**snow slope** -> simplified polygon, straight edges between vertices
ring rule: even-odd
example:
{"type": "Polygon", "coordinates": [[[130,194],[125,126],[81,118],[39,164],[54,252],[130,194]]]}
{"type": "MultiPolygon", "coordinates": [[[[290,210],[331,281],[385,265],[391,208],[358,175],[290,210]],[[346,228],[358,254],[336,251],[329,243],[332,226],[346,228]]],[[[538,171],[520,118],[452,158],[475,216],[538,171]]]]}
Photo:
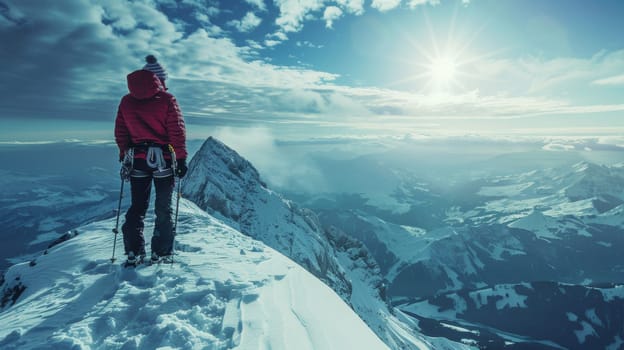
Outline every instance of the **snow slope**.
{"type": "Polygon", "coordinates": [[[300,206],[268,188],[252,164],[226,145],[211,137],[206,140],[189,164],[189,172],[182,186],[183,194],[203,209],[237,230],[258,240],[287,256],[305,268],[328,285],[349,304],[377,335],[394,349],[463,348],[463,345],[442,339],[428,338],[418,332],[418,327],[408,325],[396,318],[386,304],[382,296],[384,288],[378,265],[363,244],[354,239],[348,239],[344,233],[325,229],[314,212],[300,206]]]}
{"type": "MultiPolygon", "coordinates": [[[[79,235],[52,248],[32,262],[15,265],[8,270],[2,288],[4,306],[0,310],[0,349],[134,349],[161,348],[200,349],[387,349],[385,345],[332,290],[298,265],[267,246],[226,226],[183,198],[181,202],[176,264],[170,265],[142,266],[132,270],[110,263],[113,219],[97,222],[78,228],[79,235]],[[25,288],[22,293],[14,294],[21,286],[25,288]]],[[[151,232],[154,218],[148,217],[145,232],[151,232]]]]}

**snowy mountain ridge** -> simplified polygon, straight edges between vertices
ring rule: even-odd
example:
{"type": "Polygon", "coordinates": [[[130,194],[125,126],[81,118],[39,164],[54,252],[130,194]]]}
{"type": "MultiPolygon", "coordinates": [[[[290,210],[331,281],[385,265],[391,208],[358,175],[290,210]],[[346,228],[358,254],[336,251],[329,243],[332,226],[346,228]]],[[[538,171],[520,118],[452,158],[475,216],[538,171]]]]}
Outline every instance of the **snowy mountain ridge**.
{"type": "Polygon", "coordinates": [[[183,184],[183,193],[185,197],[198,204],[199,207],[209,212],[243,233],[262,241],[296,261],[323,280],[344,297],[349,296],[351,288],[344,272],[331,255],[332,251],[319,224],[315,220],[311,212],[297,208],[295,204],[284,199],[278,194],[268,189],[255,168],[245,159],[216,139],[210,137],[195,155],[189,165],[189,173],[183,184]]]}
{"type": "MultiPolygon", "coordinates": [[[[52,248],[32,262],[15,265],[8,270],[2,289],[7,301],[0,311],[0,346],[4,349],[49,349],[136,349],[164,347],[186,349],[257,349],[261,347],[276,349],[344,349],[351,348],[384,349],[388,348],[334,292],[296,264],[275,251],[219,222],[188,201],[182,199],[176,261],[173,265],[141,266],[133,270],[110,263],[113,219],[93,223],[77,229],[79,235],[52,248]]],[[[146,232],[150,231],[154,218],[148,217],[146,232]]]]}
{"type": "Polygon", "coordinates": [[[253,165],[236,152],[212,137],[207,139],[189,164],[189,174],[183,185],[183,195],[196,203],[203,209],[241,232],[261,241],[294,260],[323,281],[338,293],[390,347],[405,349],[424,349],[432,346],[462,348],[463,344],[453,344],[443,339],[427,338],[414,331],[417,327],[409,326],[395,317],[385,302],[385,285],[376,262],[364,245],[334,228],[325,229],[314,212],[299,206],[268,188],[253,165]]]}

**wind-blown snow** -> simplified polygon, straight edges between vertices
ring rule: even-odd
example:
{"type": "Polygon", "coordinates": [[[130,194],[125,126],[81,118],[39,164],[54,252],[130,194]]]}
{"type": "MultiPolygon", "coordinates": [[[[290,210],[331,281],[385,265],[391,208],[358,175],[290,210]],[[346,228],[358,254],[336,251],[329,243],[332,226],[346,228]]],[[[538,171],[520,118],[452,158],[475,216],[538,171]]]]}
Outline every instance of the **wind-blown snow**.
{"type": "MultiPolygon", "coordinates": [[[[37,258],[35,264],[17,264],[7,271],[4,289],[20,283],[27,287],[15,304],[0,311],[0,347],[4,349],[40,348],[105,349],[143,349],[160,347],[194,349],[386,349],[385,345],[332,290],[302,268],[279,253],[217,221],[190,202],[182,199],[176,261],[173,265],[139,266],[137,270],[110,263],[113,235],[110,231],[114,224],[113,219],[93,223],[77,229],[80,234],[37,258]]],[[[149,217],[145,232],[151,232],[153,221],[149,217]]]]}

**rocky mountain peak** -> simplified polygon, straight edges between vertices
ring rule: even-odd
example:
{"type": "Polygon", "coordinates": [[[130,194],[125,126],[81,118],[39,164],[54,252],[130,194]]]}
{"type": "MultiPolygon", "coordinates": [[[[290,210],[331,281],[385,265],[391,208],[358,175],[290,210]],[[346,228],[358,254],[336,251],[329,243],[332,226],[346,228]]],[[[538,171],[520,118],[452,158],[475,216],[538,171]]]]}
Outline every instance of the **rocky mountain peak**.
{"type": "Polygon", "coordinates": [[[261,180],[258,172],[251,163],[235,151],[213,137],[209,137],[204,143],[189,163],[189,171],[183,182],[183,194],[204,209],[214,214],[220,214],[223,218],[232,219],[237,222],[243,213],[243,202],[248,195],[250,191],[256,191],[260,189],[266,189],[266,184],[261,180]]]}
{"type": "Polygon", "coordinates": [[[268,245],[293,259],[329,285],[347,301],[351,293],[351,285],[335,256],[334,251],[315,213],[299,207],[293,202],[270,190],[260,178],[259,174],[252,164],[226,145],[210,136],[190,162],[188,174],[183,183],[183,195],[211,214],[217,216],[232,227],[254,238],[262,241],[268,245]]]}

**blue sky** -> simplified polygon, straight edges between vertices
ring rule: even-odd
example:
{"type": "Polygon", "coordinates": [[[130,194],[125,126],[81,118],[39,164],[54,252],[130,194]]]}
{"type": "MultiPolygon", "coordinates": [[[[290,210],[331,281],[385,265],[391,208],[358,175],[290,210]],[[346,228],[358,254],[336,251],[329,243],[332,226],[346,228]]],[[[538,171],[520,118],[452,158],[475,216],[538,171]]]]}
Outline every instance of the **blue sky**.
{"type": "Polygon", "coordinates": [[[130,1],[112,0],[14,1],[0,0],[0,110],[0,141],[36,141],[66,139],[112,139],[112,124],[120,97],[126,93],[125,75],[142,66],[145,54],[154,53],[169,71],[169,90],[176,95],[187,120],[190,136],[203,138],[222,128],[261,128],[284,140],[323,137],[417,134],[622,135],[624,130],[624,23],[624,2],[616,0],[583,1],[491,0],[168,0],[130,1]]]}

